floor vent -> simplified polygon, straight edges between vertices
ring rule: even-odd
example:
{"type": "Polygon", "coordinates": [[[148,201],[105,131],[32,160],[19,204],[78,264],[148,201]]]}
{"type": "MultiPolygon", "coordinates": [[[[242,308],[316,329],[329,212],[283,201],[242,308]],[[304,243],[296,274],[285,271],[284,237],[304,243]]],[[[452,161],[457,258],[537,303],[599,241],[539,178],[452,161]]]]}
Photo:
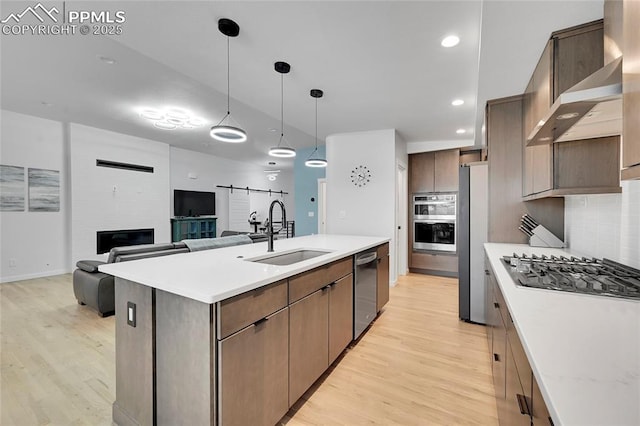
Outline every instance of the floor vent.
{"type": "Polygon", "coordinates": [[[96,159],[96,166],[114,168],[140,172],[153,173],[154,169],[153,167],[133,164],[110,161],[106,160],[96,159]]]}

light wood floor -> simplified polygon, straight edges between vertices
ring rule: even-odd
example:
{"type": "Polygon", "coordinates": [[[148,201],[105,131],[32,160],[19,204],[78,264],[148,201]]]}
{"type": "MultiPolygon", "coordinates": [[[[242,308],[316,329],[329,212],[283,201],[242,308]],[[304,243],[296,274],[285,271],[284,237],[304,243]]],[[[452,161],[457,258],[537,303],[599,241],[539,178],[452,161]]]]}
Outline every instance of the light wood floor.
{"type": "MultiPolygon", "coordinates": [[[[497,425],[497,416],[486,337],[484,327],[458,321],[457,315],[457,280],[411,274],[400,278],[398,285],[391,289],[389,304],[362,339],[346,351],[336,364],[304,395],[283,420],[288,426],[307,425],[450,425],[454,424],[497,425]]],[[[111,405],[115,397],[115,378],[114,317],[102,318],[88,308],[77,305],[72,290],[70,274],[0,285],[0,421],[1,425],[111,425],[111,405]]]]}

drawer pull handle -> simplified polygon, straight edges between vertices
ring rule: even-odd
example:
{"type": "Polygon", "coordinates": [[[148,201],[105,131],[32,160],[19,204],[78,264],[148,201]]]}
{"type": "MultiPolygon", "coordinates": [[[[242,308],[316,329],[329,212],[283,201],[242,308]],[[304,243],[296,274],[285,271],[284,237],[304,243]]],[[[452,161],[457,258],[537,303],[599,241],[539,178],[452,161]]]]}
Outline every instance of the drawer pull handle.
{"type": "Polygon", "coordinates": [[[493,302],[494,308],[499,309],[500,306],[498,302],[494,302],[494,304],[493,302]]]}
{"type": "Polygon", "coordinates": [[[516,396],[521,415],[531,415],[527,402],[527,400],[525,396],[520,394],[516,394],[516,396]]]}
{"type": "Polygon", "coordinates": [[[499,354],[494,353],[493,355],[494,357],[494,361],[499,362],[500,362],[500,358],[499,354]]]}
{"type": "Polygon", "coordinates": [[[254,327],[255,325],[256,327],[268,321],[268,319],[270,318],[267,317],[263,318],[259,320],[254,323],[254,327]]]}

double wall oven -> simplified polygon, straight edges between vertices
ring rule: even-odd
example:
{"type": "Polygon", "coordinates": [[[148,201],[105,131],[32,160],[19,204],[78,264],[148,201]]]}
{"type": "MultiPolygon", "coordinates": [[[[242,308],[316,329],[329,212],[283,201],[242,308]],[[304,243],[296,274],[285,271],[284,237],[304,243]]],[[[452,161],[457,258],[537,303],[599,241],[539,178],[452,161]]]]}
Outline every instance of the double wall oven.
{"type": "Polygon", "coordinates": [[[421,193],[417,194],[413,194],[413,250],[425,250],[449,252],[456,252],[456,217],[457,211],[456,198],[456,193],[421,193]]]}

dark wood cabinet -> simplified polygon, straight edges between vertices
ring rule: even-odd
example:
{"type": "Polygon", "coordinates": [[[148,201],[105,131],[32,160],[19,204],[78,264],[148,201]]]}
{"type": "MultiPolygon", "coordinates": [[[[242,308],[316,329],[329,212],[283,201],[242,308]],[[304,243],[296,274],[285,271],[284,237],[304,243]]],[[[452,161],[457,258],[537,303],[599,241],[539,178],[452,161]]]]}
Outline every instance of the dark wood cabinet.
{"type": "Polygon", "coordinates": [[[329,338],[329,285],[296,302],[290,306],[289,363],[289,406],[293,405],[315,381],[319,378],[329,365],[328,358],[329,350],[328,346],[329,338]]]}
{"type": "Polygon", "coordinates": [[[221,361],[220,380],[220,425],[259,425],[270,426],[278,422],[289,408],[288,391],[289,358],[288,353],[289,323],[289,309],[285,308],[219,342],[219,356],[221,361]]]}
{"type": "Polygon", "coordinates": [[[453,149],[451,150],[438,151],[412,154],[409,155],[409,168],[410,178],[409,187],[411,193],[440,192],[454,192],[458,191],[458,172],[460,157],[459,149],[453,149]]]}
{"type": "Polygon", "coordinates": [[[623,99],[623,165],[622,178],[626,180],[631,179],[640,179],[640,47],[640,9],[640,3],[636,0],[623,0],[623,7],[623,99]]]}
{"type": "Polygon", "coordinates": [[[528,359],[514,325],[513,320],[489,262],[485,256],[485,266],[486,292],[485,307],[487,314],[487,335],[492,358],[492,369],[498,413],[500,424],[510,425],[550,425],[550,416],[535,379],[528,359]]]}
{"type": "Polygon", "coordinates": [[[488,168],[489,194],[488,237],[490,242],[519,243],[527,243],[527,237],[518,230],[522,215],[529,213],[559,238],[564,239],[564,198],[548,198],[525,202],[522,195],[524,176],[523,171],[524,153],[522,104],[524,95],[510,97],[488,101],[486,107],[486,130],[488,145],[488,168]]]}
{"type": "Polygon", "coordinates": [[[377,248],[378,263],[377,268],[377,284],[376,307],[377,312],[380,312],[383,307],[389,300],[389,243],[387,243],[377,248]]]}
{"type": "Polygon", "coordinates": [[[330,285],[329,294],[329,323],[328,364],[333,363],[352,340],[353,334],[353,275],[350,274],[330,285]]]}

